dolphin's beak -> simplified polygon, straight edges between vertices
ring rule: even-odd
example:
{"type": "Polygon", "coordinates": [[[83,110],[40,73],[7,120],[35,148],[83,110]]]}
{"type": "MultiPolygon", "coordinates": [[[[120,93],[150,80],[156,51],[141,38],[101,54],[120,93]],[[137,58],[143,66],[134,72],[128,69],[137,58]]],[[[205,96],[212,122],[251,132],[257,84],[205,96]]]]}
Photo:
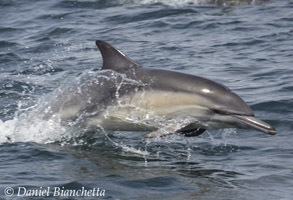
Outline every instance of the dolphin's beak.
{"type": "Polygon", "coordinates": [[[243,127],[244,128],[248,128],[253,129],[264,132],[269,134],[274,135],[277,133],[275,128],[261,120],[258,119],[253,116],[236,115],[232,115],[243,127]]]}

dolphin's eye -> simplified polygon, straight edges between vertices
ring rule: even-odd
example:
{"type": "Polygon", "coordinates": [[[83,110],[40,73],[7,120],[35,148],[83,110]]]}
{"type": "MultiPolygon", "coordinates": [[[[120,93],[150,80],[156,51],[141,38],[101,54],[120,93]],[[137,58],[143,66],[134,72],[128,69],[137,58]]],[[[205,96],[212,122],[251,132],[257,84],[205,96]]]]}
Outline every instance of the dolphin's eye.
{"type": "Polygon", "coordinates": [[[229,113],[228,112],[216,109],[211,109],[211,111],[217,114],[224,115],[229,115],[229,113]]]}

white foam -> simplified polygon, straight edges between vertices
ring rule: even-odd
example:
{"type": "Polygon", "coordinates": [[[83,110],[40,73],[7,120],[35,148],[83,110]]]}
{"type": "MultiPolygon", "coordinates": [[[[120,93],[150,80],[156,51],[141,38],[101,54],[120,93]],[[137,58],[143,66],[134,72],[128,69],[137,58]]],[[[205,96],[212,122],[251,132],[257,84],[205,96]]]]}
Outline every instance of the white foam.
{"type": "Polygon", "coordinates": [[[69,134],[68,128],[62,125],[51,120],[47,121],[34,118],[29,118],[15,117],[15,118],[4,122],[0,120],[0,143],[7,142],[28,142],[45,143],[43,144],[49,143],[53,143],[53,142],[69,140],[71,138],[71,134],[69,134]]]}

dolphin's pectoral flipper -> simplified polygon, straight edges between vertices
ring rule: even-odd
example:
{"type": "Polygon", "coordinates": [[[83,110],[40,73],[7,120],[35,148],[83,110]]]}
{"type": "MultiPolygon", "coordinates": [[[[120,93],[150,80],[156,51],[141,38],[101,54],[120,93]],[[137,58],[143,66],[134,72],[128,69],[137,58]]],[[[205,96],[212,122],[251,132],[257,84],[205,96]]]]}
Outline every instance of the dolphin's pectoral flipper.
{"type": "Polygon", "coordinates": [[[190,130],[181,130],[177,132],[181,134],[182,134],[186,137],[191,137],[198,136],[200,135],[206,131],[206,129],[198,128],[190,130]]]}
{"type": "Polygon", "coordinates": [[[164,127],[156,130],[146,134],[144,134],[145,139],[146,138],[152,138],[165,136],[175,133],[179,130],[186,125],[180,125],[180,128],[177,128],[179,127],[173,125],[169,125],[169,126],[164,127]]]}
{"type": "Polygon", "coordinates": [[[176,133],[180,130],[185,129],[183,128],[189,126],[190,122],[183,122],[185,123],[177,124],[176,125],[172,123],[158,129],[149,133],[145,134],[144,135],[145,138],[150,138],[166,136],[172,134],[176,133]]]}
{"type": "Polygon", "coordinates": [[[187,137],[199,136],[200,135],[205,131],[205,129],[194,127],[194,124],[193,124],[189,122],[185,122],[187,123],[182,123],[178,128],[178,124],[177,126],[172,125],[164,127],[146,134],[145,133],[144,137],[149,138],[159,137],[166,136],[171,134],[178,133],[182,134],[187,137]]]}
{"type": "Polygon", "coordinates": [[[205,132],[206,129],[198,128],[197,129],[189,130],[181,130],[169,131],[165,129],[159,129],[155,131],[153,131],[144,135],[145,138],[150,138],[166,136],[174,133],[178,133],[182,134],[186,137],[191,137],[198,136],[205,132]]]}
{"type": "Polygon", "coordinates": [[[176,131],[176,133],[182,134],[186,137],[191,137],[198,136],[205,132],[206,129],[205,129],[198,127],[195,123],[191,123],[189,124],[188,124],[184,127],[181,129],[176,131]]]}

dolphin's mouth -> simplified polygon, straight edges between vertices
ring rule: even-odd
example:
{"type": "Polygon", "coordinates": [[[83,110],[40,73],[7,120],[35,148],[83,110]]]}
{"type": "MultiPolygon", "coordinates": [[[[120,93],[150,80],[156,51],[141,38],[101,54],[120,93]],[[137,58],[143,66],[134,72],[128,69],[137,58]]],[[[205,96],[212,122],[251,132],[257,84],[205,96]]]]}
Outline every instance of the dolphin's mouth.
{"type": "Polygon", "coordinates": [[[237,120],[243,127],[244,128],[249,128],[264,132],[269,134],[274,135],[277,133],[275,128],[263,121],[258,119],[253,116],[237,115],[230,115],[232,116],[237,119],[237,120]]]}

